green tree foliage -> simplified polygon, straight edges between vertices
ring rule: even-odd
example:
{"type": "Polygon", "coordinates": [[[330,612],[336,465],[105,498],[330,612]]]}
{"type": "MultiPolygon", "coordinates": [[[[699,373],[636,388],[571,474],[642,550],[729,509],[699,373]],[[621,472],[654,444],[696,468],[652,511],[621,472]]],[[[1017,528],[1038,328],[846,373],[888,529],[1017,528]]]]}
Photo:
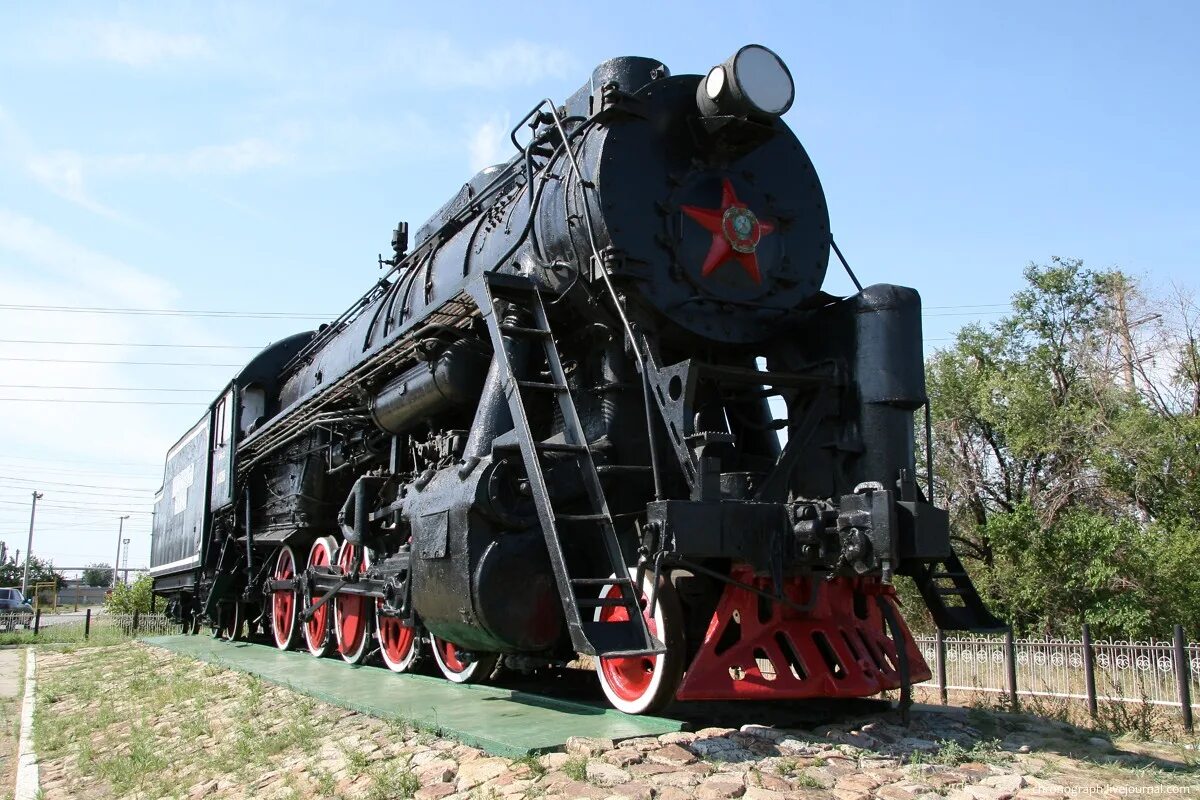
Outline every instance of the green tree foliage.
{"type": "MultiPolygon", "coordinates": [[[[62,586],[63,576],[55,571],[51,562],[34,556],[29,559],[29,569],[28,578],[29,592],[32,593],[34,584],[45,582],[55,582],[56,588],[62,586]]],[[[0,565],[0,586],[9,587],[20,587],[22,583],[25,565],[23,560],[20,564],[8,562],[0,565]]]]}
{"type": "Polygon", "coordinates": [[[119,582],[104,602],[105,610],[111,613],[129,613],[138,612],[145,613],[150,611],[151,604],[153,580],[149,575],[143,575],[131,584],[119,582]]]}
{"type": "Polygon", "coordinates": [[[101,563],[94,563],[87,566],[82,573],[82,582],[85,586],[96,587],[107,587],[112,585],[113,579],[113,566],[101,563]]]}
{"type": "Polygon", "coordinates": [[[988,601],[1022,633],[1077,635],[1079,623],[1088,621],[1100,635],[1126,636],[1167,635],[1175,622],[1189,627],[1191,636],[1200,636],[1200,444],[1200,361],[1194,303],[1178,293],[1172,301],[1145,299],[1133,279],[1115,270],[1091,271],[1078,260],[1054,259],[1050,265],[1032,265],[1024,272],[1028,287],[1013,298],[1012,313],[990,327],[966,326],[952,346],[927,360],[927,381],[933,409],[936,493],[950,511],[958,551],[978,563],[971,569],[988,601]]]}

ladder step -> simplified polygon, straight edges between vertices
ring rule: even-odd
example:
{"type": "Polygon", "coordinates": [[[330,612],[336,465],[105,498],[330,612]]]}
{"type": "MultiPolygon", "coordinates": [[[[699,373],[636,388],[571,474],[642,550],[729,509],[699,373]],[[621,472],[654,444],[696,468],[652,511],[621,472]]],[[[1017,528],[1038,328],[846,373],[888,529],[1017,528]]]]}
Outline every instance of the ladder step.
{"type": "Polygon", "coordinates": [[[576,453],[588,451],[588,446],[583,445],[548,442],[537,442],[534,446],[537,450],[545,452],[572,452],[576,453]]]}
{"type": "Polygon", "coordinates": [[[613,584],[624,586],[632,586],[632,580],[626,576],[619,578],[575,578],[571,579],[571,583],[575,585],[581,585],[600,586],[613,584]]]}
{"type": "Polygon", "coordinates": [[[665,651],[665,647],[661,649],[657,648],[646,650],[642,650],[614,651],[605,653],[600,657],[607,658],[624,658],[659,655],[665,651]]]}
{"type": "Polygon", "coordinates": [[[593,598],[589,597],[581,598],[576,598],[576,603],[581,607],[588,607],[592,608],[601,607],[630,607],[634,605],[631,598],[627,598],[623,596],[615,597],[593,598]]]}
{"type": "Polygon", "coordinates": [[[583,631],[598,653],[607,657],[614,653],[633,655],[642,655],[654,652],[663,652],[662,643],[655,640],[645,626],[643,618],[639,615],[633,619],[619,622],[613,621],[604,622],[586,620],[582,622],[583,631]]]}
{"type": "Polygon", "coordinates": [[[521,388],[536,390],[560,392],[566,392],[570,389],[565,385],[554,383],[518,380],[516,383],[521,388]]]}
{"type": "Polygon", "coordinates": [[[552,336],[552,332],[544,329],[503,324],[499,326],[501,331],[512,335],[548,338],[552,336]]]}
{"type": "Polygon", "coordinates": [[[962,596],[971,593],[970,590],[958,588],[954,588],[934,587],[937,594],[944,596],[962,596]]]}
{"type": "Polygon", "coordinates": [[[569,522],[598,522],[607,520],[608,516],[604,514],[578,514],[556,513],[554,519],[569,522]]]}

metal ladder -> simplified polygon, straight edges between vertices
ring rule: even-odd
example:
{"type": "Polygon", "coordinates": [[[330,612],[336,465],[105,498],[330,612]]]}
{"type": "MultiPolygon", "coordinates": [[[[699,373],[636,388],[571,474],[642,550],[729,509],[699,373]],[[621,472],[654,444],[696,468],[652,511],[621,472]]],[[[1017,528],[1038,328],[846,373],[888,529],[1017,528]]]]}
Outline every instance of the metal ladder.
{"type": "Polygon", "coordinates": [[[666,652],[664,645],[652,635],[641,612],[641,587],[635,588],[619,546],[614,525],[586,436],[578,417],[538,286],[530,281],[492,273],[482,275],[481,312],[487,324],[533,498],[556,580],[573,646],[578,653],[609,657],[623,657],[666,652]],[[573,461],[585,489],[587,509],[582,513],[562,513],[555,509],[545,481],[546,454],[567,454],[573,461]],[[568,523],[598,539],[606,562],[601,570],[617,577],[572,577],[560,537],[560,523],[568,523]],[[563,423],[562,441],[538,441],[533,438],[526,409],[526,397],[547,392],[555,396],[563,423]],[[534,380],[514,373],[505,340],[526,340],[542,347],[551,380],[534,380]],[[533,315],[530,327],[504,323],[494,308],[496,299],[508,300],[533,315]],[[629,619],[622,621],[599,621],[584,617],[580,610],[621,606],[627,609],[629,619]],[[620,597],[599,598],[600,587],[614,584],[620,587],[620,597]]]}
{"type": "Polygon", "coordinates": [[[1006,630],[1004,623],[992,614],[987,608],[957,555],[951,553],[949,557],[918,567],[914,580],[938,628],[945,630],[960,630],[982,633],[1006,630]],[[948,605],[947,598],[961,597],[962,605],[948,605]]]}

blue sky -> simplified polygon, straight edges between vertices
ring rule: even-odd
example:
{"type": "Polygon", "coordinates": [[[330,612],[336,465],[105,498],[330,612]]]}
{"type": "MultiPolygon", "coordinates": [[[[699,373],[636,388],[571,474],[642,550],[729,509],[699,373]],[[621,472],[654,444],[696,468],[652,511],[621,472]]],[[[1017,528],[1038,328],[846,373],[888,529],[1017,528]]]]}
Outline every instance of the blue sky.
{"type": "MultiPolygon", "coordinates": [[[[624,3],[544,5],[506,16],[490,3],[73,3],[5,5],[0,11],[0,305],[237,311],[322,317],[337,313],[368,287],[397,220],[419,224],[481,165],[504,158],[508,126],[541,97],[565,98],[604,57],[632,54],[661,58],[675,73],[702,72],[748,42],[762,42],[783,56],[797,81],[797,100],[787,116],[823,176],[835,237],[863,281],[917,286],[925,299],[927,348],[937,347],[965,321],[995,319],[1029,261],[1075,255],[1098,267],[1119,265],[1158,286],[1197,283],[1200,106],[1198,102],[1200,6],[1192,3],[624,3]]],[[[61,565],[113,560],[118,515],[128,509],[133,566],[147,561],[150,493],[161,481],[161,454],[199,413],[201,404],[257,346],[319,321],[292,317],[246,318],[51,312],[0,307],[0,339],[116,343],[84,346],[0,342],[0,397],[153,401],[164,405],[0,402],[0,539],[24,550],[30,488],[45,492],[34,550],[61,565]],[[66,361],[169,362],[184,366],[66,361]]],[[[849,284],[831,268],[827,289],[843,292],[849,284]]]]}

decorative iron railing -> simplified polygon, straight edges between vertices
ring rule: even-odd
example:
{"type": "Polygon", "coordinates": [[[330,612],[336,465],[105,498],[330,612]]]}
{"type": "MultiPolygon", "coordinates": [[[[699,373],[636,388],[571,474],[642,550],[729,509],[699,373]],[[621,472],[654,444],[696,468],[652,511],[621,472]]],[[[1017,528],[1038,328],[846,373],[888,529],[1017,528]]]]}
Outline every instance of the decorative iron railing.
{"type": "Polygon", "coordinates": [[[1069,698],[1087,701],[1094,711],[1097,702],[1141,703],[1180,708],[1187,725],[1191,718],[1183,705],[1200,708],[1200,644],[1184,642],[1180,633],[1171,641],[1091,640],[1086,627],[1081,640],[1043,638],[1017,639],[1010,636],[957,636],[915,637],[919,648],[935,676],[921,685],[942,691],[958,691],[1069,698]]]}

